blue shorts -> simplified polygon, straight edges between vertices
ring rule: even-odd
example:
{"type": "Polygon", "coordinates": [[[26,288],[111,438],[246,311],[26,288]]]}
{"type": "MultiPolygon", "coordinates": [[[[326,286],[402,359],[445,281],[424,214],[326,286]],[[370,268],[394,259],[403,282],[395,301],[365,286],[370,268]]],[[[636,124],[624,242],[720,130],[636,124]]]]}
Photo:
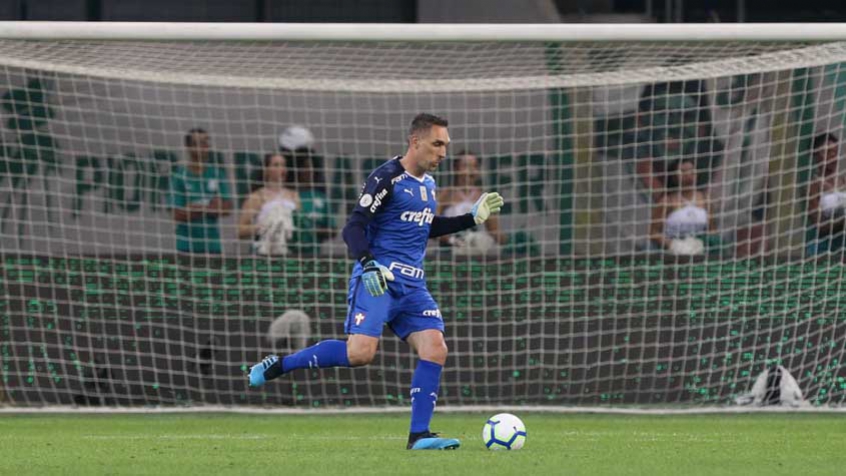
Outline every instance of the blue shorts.
{"type": "Polygon", "coordinates": [[[388,326],[395,335],[404,340],[412,333],[424,330],[435,329],[444,332],[444,323],[438,306],[426,287],[411,287],[389,281],[387,293],[374,298],[366,290],[359,276],[350,281],[348,300],[348,312],[345,323],[345,334],[361,334],[374,337],[381,337],[384,325],[388,326]]]}

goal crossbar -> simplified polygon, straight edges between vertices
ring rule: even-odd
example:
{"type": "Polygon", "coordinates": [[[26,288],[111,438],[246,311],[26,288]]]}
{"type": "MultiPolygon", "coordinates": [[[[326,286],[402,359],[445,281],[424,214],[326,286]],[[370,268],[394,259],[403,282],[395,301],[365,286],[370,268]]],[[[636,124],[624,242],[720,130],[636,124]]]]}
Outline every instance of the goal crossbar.
{"type": "Polygon", "coordinates": [[[104,22],[32,22],[8,21],[0,23],[0,39],[41,40],[187,41],[361,41],[447,42],[458,41],[510,42],[537,41],[575,42],[591,41],[596,42],[621,41],[655,42],[674,41],[696,42],[707,41],[794,41],[813,42],[846,40],[846,23],[677,24],[425,24],[285,23],[264,24],[248,23],[224,23],[104,22]]]}

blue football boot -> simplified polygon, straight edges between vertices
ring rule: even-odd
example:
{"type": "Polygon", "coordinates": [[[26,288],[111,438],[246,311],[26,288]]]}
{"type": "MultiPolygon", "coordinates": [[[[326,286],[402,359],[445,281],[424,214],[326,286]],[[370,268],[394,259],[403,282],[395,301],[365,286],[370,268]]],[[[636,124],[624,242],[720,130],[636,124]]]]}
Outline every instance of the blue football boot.
{"type": "Polygon", "coordinates": [[[457,449],[460,445],[460,441],[456,439],[439,437],[437,433],[427,432],[419,434],[411,435],[406,449],[415,450],[438,450],[457,449]]]}
{"type": "Polygon", "coordinates": [[[254,387],[258,387],[262,385],[267,381],[277,377],[282,374],[280,360],[277,355],[269,355],[260,362],[250,368],[249,377],[249,386],[254,387]]]}

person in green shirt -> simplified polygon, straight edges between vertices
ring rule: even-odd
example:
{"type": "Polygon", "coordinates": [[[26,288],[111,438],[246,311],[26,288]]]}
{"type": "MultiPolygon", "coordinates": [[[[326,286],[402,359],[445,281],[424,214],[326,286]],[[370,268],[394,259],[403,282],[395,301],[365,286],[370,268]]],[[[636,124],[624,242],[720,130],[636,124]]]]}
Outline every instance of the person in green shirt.
{"type": "Polygon", "coordinates": [[[184,143],[188,152],[189,161],[186,165],[175,167],[170,182],[169,204],[176,222],[176,247],[179,252],[219,254],[222,250],[218,220],[222,216],[229,215],[232,209],[232,200],[226,171],[221,167],[209,162],[210,142],[208,132],[199,128],[193,128],[185,135],[184,143]]]}
{"type": "Polygon", "coordinates": [[[287,183],[297,191],[301,207],[295,215],[295,230],[291,244],[291,249],[294,253],[315,254],[320,252],[321,244],[336,235],[335,223],[323,185],[323,178],[319,171],[320,161],[313,148],[314,137],[308,128],[296,125],[287,128],[279,135],[280,150],[285,157],[288,173],[287,183]]]}

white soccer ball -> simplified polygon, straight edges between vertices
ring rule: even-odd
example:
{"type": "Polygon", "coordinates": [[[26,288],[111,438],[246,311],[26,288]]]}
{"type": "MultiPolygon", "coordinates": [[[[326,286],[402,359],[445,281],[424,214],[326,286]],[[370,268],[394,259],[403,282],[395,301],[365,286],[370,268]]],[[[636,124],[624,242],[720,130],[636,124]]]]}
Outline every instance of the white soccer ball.
{"type": "Polygon", "coordinates": [[[527,436],[525,425],[519,418],[512,414],[506,413],[502,413],[493,416],[488,419],[483,429],[482,438],[487,448],[491,450],[516,450],[522,448],[525,443],[527,436]]]}

